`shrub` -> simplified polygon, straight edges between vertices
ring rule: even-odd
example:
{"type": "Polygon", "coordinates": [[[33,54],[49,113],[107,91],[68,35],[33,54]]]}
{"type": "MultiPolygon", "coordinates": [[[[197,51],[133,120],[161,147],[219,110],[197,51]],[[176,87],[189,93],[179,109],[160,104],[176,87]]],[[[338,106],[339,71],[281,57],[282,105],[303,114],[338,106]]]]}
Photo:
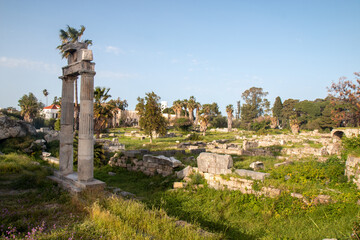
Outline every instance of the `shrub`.
{"type": "Polygon", "coordinates": [[[348,138],[345,135],[342,139],[343,152],[342,154],[344,158],[348,158],[347,157],[348,154],[352,154],[358,156],[360,156],[360,136],[348,138]]]}
{"type": "Polygon", "coordinates": [[[180,131],[185,132],[189,131],[192,125],[189,119],[187,118],[178,118],[177,120],[176,118],[174,125],[176,129],[180,131]]]}
{"type": "Polygon", "coordinates": [[[215,128],[226,128],[228,123],[227,122],[227,118],[222,116],[217,116],[210,120],[210,122],[211,126],[215,128]]]}
{"type": "Polygon", "coordinates": [[[253,131],[258,131],[268,129],[270,128],[270,123],[272,123],[268,120],[259,122],[256,121],[252,123],[251,122],[250,129],[253,131]]]}
{"type": "Polygon", "coordinates": [[[203,139],[203,136],[198,135],[200,134],[195,133],[191,133],[189,137],[188,136],[187,140],[194,141],[198,141],[203,139]]]}

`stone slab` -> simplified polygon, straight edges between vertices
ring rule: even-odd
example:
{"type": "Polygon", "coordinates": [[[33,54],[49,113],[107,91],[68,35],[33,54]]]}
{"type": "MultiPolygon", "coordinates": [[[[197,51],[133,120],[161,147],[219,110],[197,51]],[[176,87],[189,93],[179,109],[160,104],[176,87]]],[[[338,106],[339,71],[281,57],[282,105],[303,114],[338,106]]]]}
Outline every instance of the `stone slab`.
{"type": "Polygon", "coordinates": [[[241,169],[236,169],[235,172],[237,174],[240,176],[245,177],[250,177],[251,179],[264,181],[265,178],[271,175],[268,173],[257,172],[249,170],[241,169]]]}

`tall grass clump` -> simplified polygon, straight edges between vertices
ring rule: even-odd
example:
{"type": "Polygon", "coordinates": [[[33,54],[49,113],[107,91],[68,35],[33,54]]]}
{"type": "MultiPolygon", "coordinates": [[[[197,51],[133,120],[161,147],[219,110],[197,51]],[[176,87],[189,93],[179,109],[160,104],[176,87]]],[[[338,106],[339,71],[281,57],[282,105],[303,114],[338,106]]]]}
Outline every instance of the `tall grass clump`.
{"type": "Polygon", "coordinates": [[[125,200],[121,198],[113,197],[94,203],[90,210],[90,219],[96,226],[96,228],[105,230],[108,238],[113,239],[221,239],[221,234],[213,234],[204,232],[197,226],[186,224],[179,226],[176,221],[177,219],[168,217],[165,211],[154,209],[148,210],[144,204],[133,200],[125,200]]]}

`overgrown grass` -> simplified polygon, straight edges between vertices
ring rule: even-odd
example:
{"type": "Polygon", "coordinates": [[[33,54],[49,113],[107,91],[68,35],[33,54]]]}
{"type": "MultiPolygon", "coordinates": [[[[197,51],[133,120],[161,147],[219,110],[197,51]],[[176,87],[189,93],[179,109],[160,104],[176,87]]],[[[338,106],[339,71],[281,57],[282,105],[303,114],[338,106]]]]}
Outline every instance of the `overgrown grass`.
{"type": "Polygon", "coordinates": [[[115,187],[135,194],[140,197],[151,198],[153,194],[167,190],[172,188],[173,183],[176,179],[172,177],[163,178],[160,174],[153,177],[149,177],[141,172],[130,172],[125,169],[117,167],[104,166],[104,167],[96,169],[94,173],[95,178],[106,182],[108,187],[115,187]],[[112,176],[107,173],[112,172],[116,173],[116,175],[112,176]]]}
{"type": "Polygon", "coordinates": [[[199,223],[201,227],[214,231],[224,233],[227,239],[311,239],[338,238],[345,239],[349,238],[352,231],[352,223],[358,218],[360,211],[359,206],[353,202],[338,202],[330,205],[314,206],[308,206],[298,199],[291,197],[285,193],[274,199],[262,197],[257,197],[253,195],[244,195],[237,191],[219,191],[205,187],[184,191],[180,190],[176,191],[167,191],[160,196],[154,204],[163,209],[170,215],[178,217],[187,221],[199,223]]]}
{"type": "MultiPolygon", "coordinates": [[[[222,239],[222,235],[204,232],[198,225],[192,225],[182,222],[177,222],[178,218],[169,218],[164,210],[149,209],[142,203],[131,200],[126,200],[116,197],[108,197],[102,192],[86,192],[76,197],[72,197],[67,193],[62,191],[52,182],[46,178],[48,170],[33,162],[29,157],[12,154],[0,156],[0,164],[8,166],[2,168],[0,183],[0,239],[6,239],[11,238],[24,239],[130,239],[222,239]]],[[[164,178],[152,177],[155,187],[149,190],[155,191],[164,178]]],[[[105,167],[102,171],[112,170],[105,167]]],[[[138,175],[135,179],[143,177],[138,175]]]]}

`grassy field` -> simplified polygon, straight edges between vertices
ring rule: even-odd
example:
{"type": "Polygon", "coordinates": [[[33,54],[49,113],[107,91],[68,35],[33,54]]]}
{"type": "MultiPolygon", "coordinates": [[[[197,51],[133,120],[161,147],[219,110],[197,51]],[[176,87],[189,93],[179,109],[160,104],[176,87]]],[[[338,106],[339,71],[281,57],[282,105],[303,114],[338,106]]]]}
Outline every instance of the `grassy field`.
{"type": "MultiPolygon", "coordinates": [[[[326,162],[319,162],[314,158],[303,158],[290,165],[274,168],[274,163],[284,161],[275,157],[261,157],[233,156],[235,168],[248,168],[252,161],[262,161],[265,165],[264,171],[270,173],[270,177],[263,182],[258,183],[258,187],[271,186],[282,189],[282,194],[274,199],[252,195],[245,195],[237,191],[220,191],[209,188],[205,185],[200,188],[195,182],[203,183],[203,179],[196,179],[184,189],[172,190],[173,181],[179,181],[173,177],[164,177],[157,175],[151,178],[139,172],[130,172],[122,168],[106,166],[97,167],[94,173],[96,178],[106,182],[108,188],[106,193],[86,192],[76,197],[70,195],[45,178],[53,169],[35,155],[29,156],[18,153],[10,153],[0,157],[0,235],[2,239],[14,237],[18,239],[199,239],[321,239],[326,238],[349,239],[358,239],[353,234],[355,228],[359,228],[360,207],[358,203],[360,195],[354,184],[350,184],[344,176],[344,160],[331,156],[326,162]],[[109,193],[116,187],[136,195],[135,199],[125,199],[109,193]],[[331,204],[316,205],[311,201],[321,193],[331,196],[331,204]],[[291,192],[301,193],[309,203],[290,196],[291,192]]],[[[185,141],[185,137],[157,139],[150,146],[147,141],[121,136],[127,129],[115,129],[121,142],[127,140],[131,149],[144,148],[143,143],[152,151],[176,146],[176,141],[185,141]]],[[[235,141],[233,133],[210,133],[202,141],[212,141],[216,139],[228,139],[235,141]]],[[[11,144],[3,144],[1,149],[20,152],[21,148],[25,143],[19,140],[12,140],[11,144]]],[[[354,140],[349,141],[349,149],[356,149],[358,142],[354,140]]],[[[179,155],[175,158],[184,161],[191,155],[179,155]]],[[[196,167],[196,161],[190,164],[196,167]]]]}

